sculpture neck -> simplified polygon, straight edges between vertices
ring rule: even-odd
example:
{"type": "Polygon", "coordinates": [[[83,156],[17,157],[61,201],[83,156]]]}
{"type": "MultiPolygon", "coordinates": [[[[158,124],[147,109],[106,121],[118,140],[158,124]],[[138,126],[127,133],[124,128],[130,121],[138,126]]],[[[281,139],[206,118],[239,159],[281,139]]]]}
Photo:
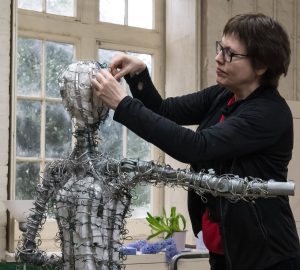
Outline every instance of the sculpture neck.
{"type": "Polygon", "coordinates": [[[74,149],[73,154],[75,158],[79,158],[82,154],[87,153],[93,153],[97,151],[97,146],[98,144],[97,139],[97,135],[98,133],[96,128],[86,127],[82,128],[77,128],[74,134],[74,136],[76,139],[76,144],[74,149]]]}

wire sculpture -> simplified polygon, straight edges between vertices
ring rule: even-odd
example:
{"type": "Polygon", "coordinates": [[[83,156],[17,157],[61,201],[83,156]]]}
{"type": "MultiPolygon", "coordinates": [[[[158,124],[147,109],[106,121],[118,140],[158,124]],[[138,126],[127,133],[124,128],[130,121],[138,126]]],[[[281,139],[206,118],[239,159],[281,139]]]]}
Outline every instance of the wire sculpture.
{"type": "Polygon", "coordinates": [[[97,62],[91,61],[80,61],[70,65],[62,74],[59,80],[61,94],[64,106],[74,121],[76,143],[72,152],[67,158],[54,161],[46,165],[42,181],[38,186],[34,206],[27,220],[27,228],[19,242],[16,252],[16,257],[18,261],[42,266],[46,268],[70,270],[80,269],[93,270],[117,270],[125,268],[123,262],[127,257],[120,251],[127,233],[126,228],[126,218],[130,216],[130,205],[132,197],[132,189],[139,183],[192,189],[205,200],[206,194],[225,197],[232,202],[242,200],[251,201],[257,198],[264,198],[280,195],[294,195],[294,182],[265,181],[255,178],[241,178],[235,175],[227,175],[217,176],[212,169],[207,173],[194,173],[187,170],[175,170],[167,165],[135,159],[125,159],[117,160],[97,151],[98,140],[97,131],[101,122],[106,120],[108,113],[108,108],[93,93],[91,86],[91,80],[97,71],[105,67],[97,62]],[[48,211],[51,207],[54,211],[59,230],[57,238],[61,248],[61,256],[47,256],[46,252],[38,248],[41,244],[40,233],[46,220],[48,211]]]}

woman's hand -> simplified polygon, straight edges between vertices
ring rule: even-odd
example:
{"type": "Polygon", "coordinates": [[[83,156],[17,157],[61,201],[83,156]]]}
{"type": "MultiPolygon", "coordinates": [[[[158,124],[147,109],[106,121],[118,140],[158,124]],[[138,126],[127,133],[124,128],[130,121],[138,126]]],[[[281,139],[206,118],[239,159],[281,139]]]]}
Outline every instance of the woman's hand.
{"type": "Polygon", "coordinates": [[[119,53],[114,56],[111,61],[109,67],[111,72],[115,78],[116,80],[120,80],[124,75],[130,74],[130,76],[141,73],[142,71],[146,69],[146,64],[138,58],[128,55],[124,53],[119,53]]]}
{"type": "Polygon", "coordinates": [[[120,84],[112,75],[107,69],[101,69],[95,76],[95,78],[91,80],[91,83],[93,87],[94,92],[98,98],[99,98],[110,108],[114,110],[115,110],[122,99],[127,96],[127,94],[125,90],[120,84]]]}

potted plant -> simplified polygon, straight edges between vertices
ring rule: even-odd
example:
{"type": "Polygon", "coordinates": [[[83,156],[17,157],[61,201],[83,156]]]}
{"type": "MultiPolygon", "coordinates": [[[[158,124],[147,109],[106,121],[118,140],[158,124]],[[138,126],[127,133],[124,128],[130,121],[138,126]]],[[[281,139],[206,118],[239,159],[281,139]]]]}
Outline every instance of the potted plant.
{"type": "Polygon", "coordinates": [[[178,251],[182,251],[184,249],[186,236],[186,220],[184,216],[176,211],[176,207],[171,207],[171,211],[168,217],[166,211],[167,210],[163,209],[163,214],[160,216],[152,216],[148,211],[146,219],[148,222],[151,229],[152,233],[147,239],[148,240],[157,236],[164,233],[164,239],[172,237],[174,238],[176,245],[178,251]]]}

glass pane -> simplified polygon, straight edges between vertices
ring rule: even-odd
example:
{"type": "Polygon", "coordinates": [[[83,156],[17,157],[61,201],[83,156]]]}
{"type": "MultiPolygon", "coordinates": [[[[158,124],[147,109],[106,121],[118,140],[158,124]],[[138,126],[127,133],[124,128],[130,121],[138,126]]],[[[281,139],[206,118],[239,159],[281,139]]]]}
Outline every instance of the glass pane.
{"type": "Polygon", "coordinates": [[[99,49],[98,52],[98,58],[100,63],[102,64],[106,64],[108,65],[112,57],[116,54],[121,52],[122,51],[111,50],[103,49],[99,49]]]}
{"type": "MultiPolygon", "coordinates": [[[[150,160],[150,144],[136,135],[136,134],[128,130],[127,137],[127,157],[138,158],[142,159],[143,160],[150,160]],[[137,154],[138,152],[138,156],[136,156],[137,154]]],[[[147,66],[149,70],[150,74],[151,74],[152,57],[148,54],[145,54],[130,52],[127,53],[138,58],[144,62],[147,66]]],[[[129,87],[126,83],[126,86],[128,89],[129,92],[129,87]]]]}
{"type": "Polygon", "coordinates": [[[17,125],[16,136],[16,150],[17,156],[38,157],[40,152],[40,134],[41,110],[41,106],[40,102],[32,101],[17,101],[17,120],[16,127],[17,125]]]}
{"type": "Polygon", "coordinates": [[[132,202],[133,210],[132,214],[132,218],[143,218],[147,216],[147,212],[151,211],[150,210],[150,185],[137,185],[132,193],[133,195],[132,202]]]}
{"type": "Polygon", "coordinates": [[[45,130],[46,142],[46,158],[61,158],[71,152],[72,128],[70,117],[68,113],[64,108],[62,104],[47,104],[46,109],[46,126],[45,130]]]}
{"type": "Polygon", "coordinates": [[[100,129],[99,134],[100,135],[99,150],[101,152],[106,153],[113,158],[114,158],[118,159],[123,157],[122,152],[122,125],[118,123],[113,120],[113,111],[110,110],[109,115],[105,122],[100,125],[100,129]]]}
{"type": "MultiPolygon", "coordinates": [[[[121,125],[113,120],[113,111],[110,111],[109,116],[106,120],[100,127],[100,137],[101,141],[99,143],[99,152],[103,152],[108,154],[114,158],[123,158],[122,149],[122,125],[121,125]]],[[[104,64],[108,64],[115,53],[120,52],[118,51],[103,49],[98,49],[98,56],[99,62],[104,64]]]]}
{"type": "MultiPolygon", "coordinates": [[[[111,110],[109,117],[101,127],[100,125],[100,132],[102,140],[99,146],[100,151],[106,152],[110,155],[115,158],[122,158],[122,137],[123,129],[121,125],[113,121],[113,113],[111,110]]],[[[133,197],[132,204],[133,208],[132,217],[135,218],[145,218],[147,211],[150,211],[150,185],[139,185],[134,189],[133,193],[133,197]]],[[[145,141],[139,137],[129,130],[128,129],[127,138],[127,150],[126,157],[137,158],[144,160],[150,160],[150,144],[145,141]]],[[[120,51],[109,50],[105,49],[98,49],[98,58],[101,63],[105,62],[109,63],[113,55],[120,51]]],[[[151,73],[151,62],[152,58],[151,55],[146,54],[132,53],[128,53],[137,57],[146,63],[151,73]]],[[[129,88],[124,79],[120,82],[126,87],[129,94],[130,94],[129,88]]]]}
{"type": "Polygon", "coordinates": [[[148,29],[152,29],[153,27],[153,19],[152,21],[153,15],[153,8],[152,4],[153,0],[128,0],[128,25],[131,26],[144,28],[148,29]]]}
{"type": "Polygon", "coordinates": [[[101,22],[106,22],[111,23],[124,25],[125,11],[125,0],[100,0],[99,9],[99,17],[101,22]]]}
{"type": "Polygon", "coordinates": [[[127,154],[126,156],[130,158],[138,158],[144,160],[150,160],[150,144],[144,140],[142,139],[134,133],[132,131],[128,130],[127,135],[127,154]]]}
{"type": "Polygon", "coordinates": [[[18,8],[20,8],[24,9],[37,11],[41,12],[42,10],[42,0],[18,0],[18,8]]]}
{"type": "MultiPolygon", "coordinates": [[[[135,218],[142,218],[146,217],[146,213],[150,211],[150,185],[139,185],[134,188],[132,202],[133,206],[133,210],[132,217],[135,218]]],[[[150,155],[150,144],[136,135],[132,131],[128,130],[127,133],[127,141],[128,139],[127,148],[127,157],[132,158],[138,158],[142,160],[150,160],[151,156],[150,155]]]]}
{"type": "Polygon", "coordinates": [[[147,67],[149,71],[150,76],[152,72],[152,55],[148,54],[137,53],[133,52],[128,52],[128,54],[136,57],[143,61],[147,66],[147,67]]]}
{"type": "Polygon", "coordinates": [[[74,11],[74,0],[47,0],[46,3],[46,12],[52,14],[67,16],[75,16],[74,11]]]}
{"type": "Polygon", "coordinates": [[[35,196],[36,186],[39,182],[39,169],[40,171],[39,163],[19,162],[17,162],[16,167],[16,188],[15,192],[16,196],[16,199],[20,200],[24,200],[33,199],[35,196]]]}
{"type": "Polygon", "coordinates": [[[46,42],[46,95],[49,97],[56,97],[60,98],[60,94],[58,82],[58,78],[61,74],[62,71],[66,69],[69,64],[72,63],[74,52],[74,46],[70,44],[65,44],[53,42],[46,42]]]}
{"type": "Polygon", "coordinates": [[[40,40],[25,38],[18,38],[17,45],[17,95],[28,95],[35,96],[40,95],[41,89],[41,65],[42,45],[42,41],[40,40]]]}
{"type": "MultiPolygon", "coordinates": [[[[136,158],[143,160],[151,160],[151,155],[150,144],[136,135],[136,134],[129,130],[127,132],[127,157],[136,158]]],[[[134,194],[132,202],[133,204],[133,209],[132,218],[142,218],[146,217],[146,213],[150,211],[150,185],[138,185],[134,190],[134,194]]],[[[143,54],[131,52],[128,52],[128,54],[132,55],[142,60],[147,66],[151,75],[152,60],[152,56],[148,54],[143,54]]],[[[129,86],[126,84],[128,91],[129,93],[129,86]]]]}
{"type": "MultiPolygon", "coordinates": [[[[150,144],[138,136],[134,133],[128,129],[127,136],[127,157],[132,158],[138,158],[142,160],[150,160],[151,156],[150,155],[150,144]]],[[[135,187],[134,192],[133,201],[132,199],[133,207],[133,218],[141,218],[146,216],[146,212],[150,210],[150,185],[140,185],[135,187]]]]}

